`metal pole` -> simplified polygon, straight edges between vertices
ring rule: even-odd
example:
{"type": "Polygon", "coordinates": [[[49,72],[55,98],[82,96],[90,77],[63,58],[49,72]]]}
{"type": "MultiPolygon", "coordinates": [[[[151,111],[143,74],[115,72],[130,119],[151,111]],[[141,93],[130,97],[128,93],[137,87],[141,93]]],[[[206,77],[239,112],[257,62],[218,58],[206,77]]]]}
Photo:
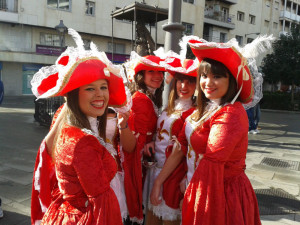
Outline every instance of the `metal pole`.
{"type": "Polygon", "coordinates": [[[131,51],[135,50],[134,49],[133,44],[133,20],[132,22],[132,33],[131,46],[131,51]]]}
{"type": "Polygon", "coordinates": [[[155,28],[155,51],[157,48],[157,12],[156,10],[156,15],[155,28]]]}
{"type": "Polygon", "coordinates": [[[113,16],[112,18],[112,64],[114,61],[114,40],[113,27],[113,16]]]}
{"type": "MultiPolygon", "coordinates": [[[[180,46],[178,45],[179,41],[182,36],[182,32],[185,28],[181,23],[181,4],[182,0],[169,0],[168,22],[168,23],[163,25],[162,28],[166,31],[165,42],[165,51],[173,50],[175,52],[179,53],[180,49],[180,46]]],[[[167,106],[168,102],[168,97],[169,95],[172,82],[169,84],[164,83],[163,102],[163,109],[167,106]]]]}

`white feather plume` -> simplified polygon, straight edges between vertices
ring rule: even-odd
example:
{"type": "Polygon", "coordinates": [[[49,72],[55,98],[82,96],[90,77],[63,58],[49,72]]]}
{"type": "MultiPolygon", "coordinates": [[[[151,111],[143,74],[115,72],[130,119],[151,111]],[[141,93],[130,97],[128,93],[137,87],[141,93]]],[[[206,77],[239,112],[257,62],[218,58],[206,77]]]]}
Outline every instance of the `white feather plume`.
{"type": "Polygon", "coordinates": [[[98,48],[92,41],[90,44],[90,49],[93,51],[98,52],[98,48]]]}
{"type": "Polygon", "coordinates": [[[71,28],[68,28],[68,33],[71,37],[72,35],[72,37],[76,44],[78,49],[80,50],[84,50],[82,51],[86,50],[84,49],[84,45],[83,41],[81,37],[78,33],[78,32],[71,28]]]}
{"type": "Polygon", "coordinates": [[[240,51],[244,57],[249,58],[254,58],[258,56],[260,54],[264,52],[272,47],[272,43],[275,39],[272,34],[268,36],[266,35],[260,36],[255,39],[250,43],[241,48],[240,51]]]}

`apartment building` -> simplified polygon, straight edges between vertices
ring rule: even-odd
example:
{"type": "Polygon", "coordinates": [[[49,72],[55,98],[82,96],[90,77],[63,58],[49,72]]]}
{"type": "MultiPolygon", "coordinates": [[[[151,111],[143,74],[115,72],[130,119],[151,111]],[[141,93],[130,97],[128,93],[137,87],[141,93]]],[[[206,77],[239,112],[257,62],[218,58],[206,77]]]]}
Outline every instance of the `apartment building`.
{"type": "MultiPolygon", "coordinates": [[[[97,45],[100,50],[105,51],[111,59],[113,49],[114,63],[120,63],[128,59],[130,53],[133,48],[134,26],[131,21],[125,20],[111,19],[111,13],[136,2],[132,0],[83,0],[79,1],[71,0],[0,0],[0,79],[4,82],[5,90],[5,95],[10,96],[31,95],[30,81],[34,73],[43,66],[53,64],[60,53],[64,50],[65,46],[74,45],[73,40],[67,35],[62,35],[56,28],[62,22],[65,26],[77,30],[81,35],[86,46],[92,41],[97,45]]],[[[283,32],[289,32],[291,24],[300,21],[298,6],[300,4],[300,0],[188,0],[182,0],[181,20],[185,28],[184,34],[200,36],[210,41],[225,42],[234,37],[243,45],[252,40],[259,34],[268,34],[272,33],[277,37],[283,32]]],[[[151,31],[151,35],[158,45],[164,45],[165,33],[161,26],[169,21],[164,20],[157,23],[157,29],[153,24],[146,27],[151,31]]],[[[141,0],[140,3],[167,10],[170,2],[166,0],[141,0]]]]}

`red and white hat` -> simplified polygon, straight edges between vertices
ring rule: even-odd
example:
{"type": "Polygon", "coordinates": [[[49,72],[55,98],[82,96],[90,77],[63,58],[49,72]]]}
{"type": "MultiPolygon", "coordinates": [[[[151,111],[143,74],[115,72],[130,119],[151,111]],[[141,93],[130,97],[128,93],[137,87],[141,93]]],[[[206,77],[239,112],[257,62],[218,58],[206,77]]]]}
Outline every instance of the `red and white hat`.
{"type": "Polygon", "coordinates": [[[109,106],[120,107],[126,104],[126,97],[125,90],[119,67],[114,66],[109,60],[104,52],[99,52],[96,46],[91,42],[91,50],[85,50],[83,42],[79,34],[69,27],[68,32],[73,38],[77,45],[77,47],[68,47],[59,57],[54,65],[41,68],[34,76],[31,82],[33,94],[38,98],[47,98],[57,96],[64,96],[69,92],[79,87],[93,82],[99,79],[104,79],[108,81],[109,96],[109,106]]]}
{"type": "Polygon", "coordinates": [[[143,57],[139,56],[136,52],[132,51],[131,53],[130,60],[124,64],[129,82],[133,82],[134,80],[134,76],[139,72],[143,70],[163,71],[164,73],[165,69],[164,66],[161,65],[163,61],[164,60],[159,57],[154,55],[148,55],[143,57]]]}
{"type": "Polygon", "coordinates": [[[208,42],[195,36],[185,36],[182,40],[180,45],[186,53],[186,44],[189,44],[194,55],[198,58],[199,62],[206,58],[212,59],[220,62],[224,64],[235,78],[237,82],[239,93],[239,97],[242,103],[249,105],[250,101],[254,105],[261,99],[262,95],[262,76],[257,70],[256,64],[254,58],[260,53],[271,47],[271,42],[275,39],[271,36],[263,36],[256,39],[251,43],[247,45],[243,48],[239,47],[238,43],[235,38],[229,41],[230,42],[224,43],[208,42]],[[261,77],[261,82],[256,82],[256,86],[257,85],[261,87],[254,87],[253,78],[261,77]],[[256,70],[252,69],[255,73],[250,72],[249,66],[255,67],[256,70]],[[251,59],[251,66],[249,63],[249,59],[251,59]]]}
{"type": "Polygon", "coordinates": [[[178,58],[174,57],[167,57],[162,64],[166,69],[166,71],[170,73],[173,77],[175,74],[175,73],[179,73],[185,75],[193,77],[197,77],[197,71],[199,66],[199,62],[198,59],[193,60],[191,59],[184,59],[182,60],[178,58]]]}

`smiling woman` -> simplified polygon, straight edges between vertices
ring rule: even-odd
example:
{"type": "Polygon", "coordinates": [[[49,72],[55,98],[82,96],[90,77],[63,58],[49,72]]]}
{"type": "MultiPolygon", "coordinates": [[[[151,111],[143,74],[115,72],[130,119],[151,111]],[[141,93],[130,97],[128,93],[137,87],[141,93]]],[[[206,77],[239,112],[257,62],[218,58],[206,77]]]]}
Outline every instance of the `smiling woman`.
{"type": "Polygon", "coordinates": [[[36,73],[32,81],[32,89],[37,98],[46,98],[54,96],[65,96],[66,103],[55,123],[55,138],[49,150],[43,141],[38,154],[38,159],[35,166],[32,199],[32,224],[98,224],[109,225],[113,224],[122,225],[121,212],[117,197],[110,185],[116,174],[118,167],[115,159],[116,153],[106,141],[106,131],[107,109],[108,105],[116,107],[120,107],[126,104],[126,96],[123,81],[119,74],[118,68],[112,65],[103,52],[99,52],[95,45],[91,44],[91,50],[85,51],[80,35],[75,31],[69,28],[69,34],[71,34],[77,44],[76,48],[70,47],[59,57],[55,65],[43,68],[36,73]],[[48,151],[53,160],[43,157],[48,151]],[[57,175],[52,179],[48,179],[51,173],[57,175]],[[46,165],[44,159],[51,161],[46,165]],[[45,197],[45,192],[52,193],[45,197]],[[46,176],[40,177],[41,173],[46,176]]]}
{"type": "Polygon", "coordinates": [[[103,79],[101,79],[80,87],[79,90],[79,105],[83,113],[88,116],[96,118],[97,117],[103,115],[107,107],[109,98],[108,85],[107,80],[103,79]]]}

